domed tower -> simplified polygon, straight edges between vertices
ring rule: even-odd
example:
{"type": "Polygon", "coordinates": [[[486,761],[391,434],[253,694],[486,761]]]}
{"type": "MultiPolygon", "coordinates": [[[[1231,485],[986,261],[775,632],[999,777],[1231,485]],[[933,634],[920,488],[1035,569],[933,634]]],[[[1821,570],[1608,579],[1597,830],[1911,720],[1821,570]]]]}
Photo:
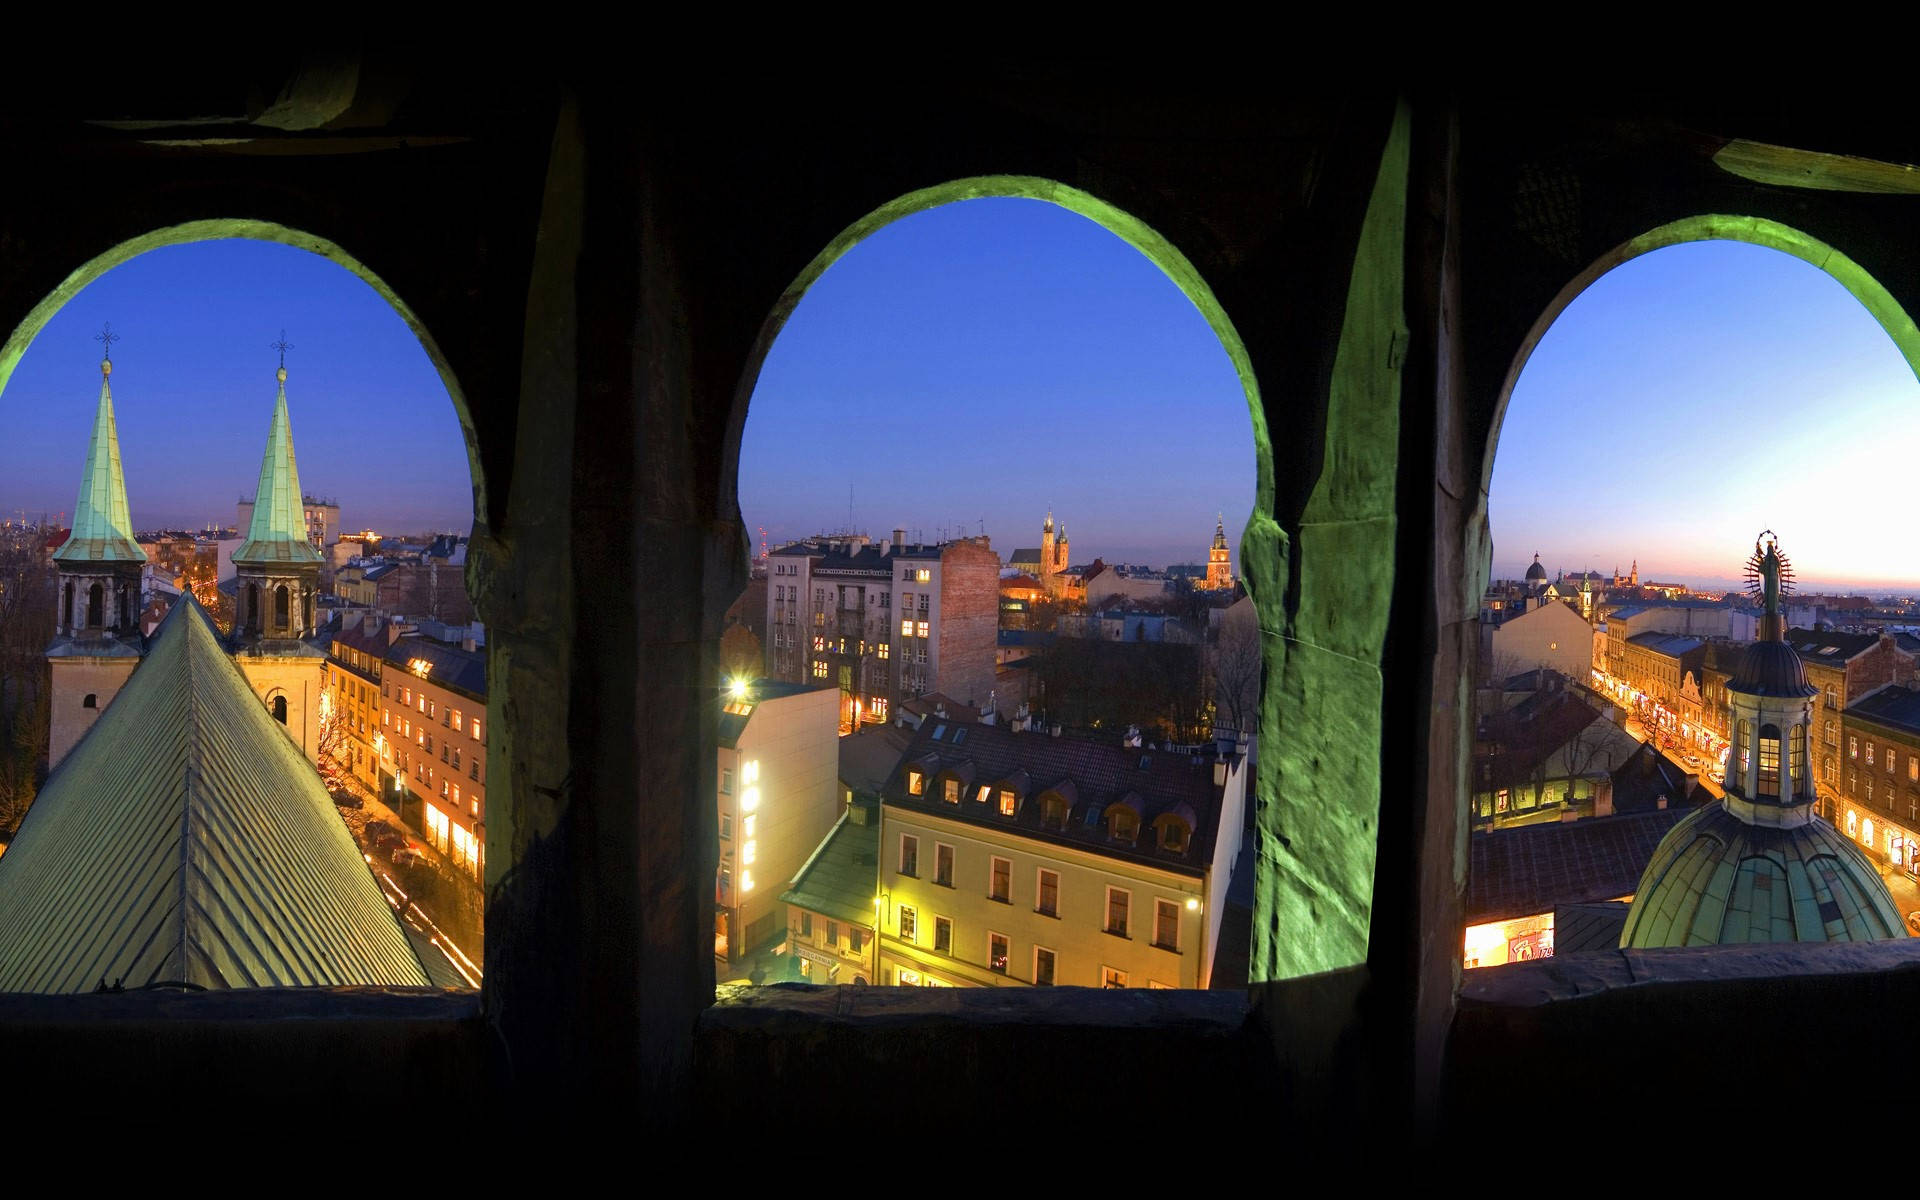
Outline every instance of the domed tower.
{"type": "Polygon", "coordinates": [[[1663,838],[1640,881],[1621,939],[1623,948],[1753,942],[1881,940],[1906,936],[1899,914],[1875,867],[1851,841],[1816,815],[1812,770],[1812,700],[1817,690],[1808,683],[1799,656],[1784,642],[1780,598],[1793,576],[1769,530],[1748,565],[1750,583],[1765,605],[1759,633],[1729,685],[1733,732],[1724,799],[1687,816],[1663,838]]]}
{"type": "Polygon", "coordinates": [[[307,640],[315,635],[320,554],[308,541],[285,391],[284,342],[277,377],[279,386],[247,535],[233,557],[237,585],[232,642],[236,660],[265,704],[312,760],[318,761],[319,679],[326,652],[307,640]]]}
{"type": "Polygon", "coordinates": [[[1525,572],[1525,580],[1530,586],[1547,583],[1548,574],[1540,560],[1540,556],[1536,552],[1533,562],[1525,572]]]}
{"type": "Polygon", "coordinates": [[[117,694],[145,653],[139,627],[142,573],[148,559],[133,537],[110,385],[110,346],[117,337],[108,330],[99,335],[109,351],[101,362],[102,384],[69,538],[52,555],[59,580],[56,595],[56,636],[46,652],[50,665],[52,709],[49,734],[49,767],[57,766],[117,694]]]}
{"type": "Polygon", "coordinates": [[[1216,532],[1210,547],[1205,588],[1209,590],[1227,590],[1234,586],[1231,564],[1231,555],[1224,529],[1224,514],[1217,514],[1216,532]]]}

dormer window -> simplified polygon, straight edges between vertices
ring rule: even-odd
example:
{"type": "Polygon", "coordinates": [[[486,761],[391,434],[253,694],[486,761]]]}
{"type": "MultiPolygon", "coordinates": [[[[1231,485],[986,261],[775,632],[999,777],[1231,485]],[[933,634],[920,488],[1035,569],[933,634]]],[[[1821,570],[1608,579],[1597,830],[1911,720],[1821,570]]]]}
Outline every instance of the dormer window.
{"type": "Polygon", "coordinates": [[[960,799],[960,783],[958,779],[950,777],[943,781],[943,799],[948,803],[957,804],[960,799]]]}
{"type": "Polygon", "coordinates": [[[1110,835],[1117,840],[1133,842],[1137,832],[1137,823],[1134,814],[1129,810],[1121,809],[1112,816],[1110,827],[1110,835]]]}
{"type": "Polygon", "coordinates": [[[1160,830],[1160,848],[1173,853],[1185,853],[1189,834],[1184,825],[1177,821],[1169,821],[1162,824],[1160,830]]]}
{"type": "Polygon", "coordinates": [[[908,773],[908,790],[911,795],[920,795],[924,794],[925,776],[919,771],[911,769],[908,773]]]}
{"type": "Polygon", "coordinates": [[[1017,796],[1012,790],[1002,789],[999,793],[999,811],[1002,816],[1010,817],[1014,816],[1017,810],[1017,796]]]}
{"type": "Polygon", "coordinates": [[[1066,804],[1057,795],[1049,795],[1043,800],[1042,819],[1042,826],[1064,829],[1067,817],[1066,804]]]}

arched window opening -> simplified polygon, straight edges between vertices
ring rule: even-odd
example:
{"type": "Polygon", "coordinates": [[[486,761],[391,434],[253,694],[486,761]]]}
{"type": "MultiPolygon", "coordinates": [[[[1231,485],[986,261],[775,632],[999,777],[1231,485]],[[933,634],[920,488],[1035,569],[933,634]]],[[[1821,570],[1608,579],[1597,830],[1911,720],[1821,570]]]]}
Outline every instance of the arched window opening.
{"type": "MultiPolygon", "coordinates": [[[[0,416],[9,431],[0,476],[24,507],[72,511],[72,531],[99,543],[51,565],[76,574],[37,586],[45,613],[64,631],[139,630],[142,594],[132,575],[135,541],[153,579],[193,595],[271,720],[287,728],[317,782],[387,795],[402,819],[389,837],[417,836],[438,806],[462,867],[430,915],[442,935],[421,967],[435,985],[477,985],[483,956],[480,893],[486,789],[480,778],[465,779],[457,803],[442,803],[429,771],[417,780],[397,772],[381,713],[352,705],[328,680],[354,654],[361,677],[432,661],[435,675],[422,686],[446,688],[469,713],[488,708],[487,655],[461,568],[475,515],[487,505],[463,397],[426,325],[381,278],[323,238],[257,221],[219,219],[155,230],[63,273],[0,349],[0,416]],[[395,663],[384,628],[362,618],[299,657],[259,654],[258,638],[312,635],[333,591],[359,619],[383,608],[421,619],[407,656],[395,663]],[[377,426],[409,447],[404,481],[368,457],[360,431],[377,426]],[[76,373],[72,348],[111,349],[111,365],[76,373]],[[267,295],[300,326],[284,332],[259,303],[267,295]],[[41,405],[39,396],[78,397],[90,403],[41,405]],[[207,440],[212,428],[237,429],[244,435],[207,440]],[[366,527],[341,528],[343,511],[366,527]]],[[[35,742],[68,753],[61,713],[96,707],[116,692],[78,694],[79,663],[55,664],[49,673],[55,702],[35,742]]],[[[417,894],[428,870],[347,822],[366,861],[417,894]]],[[[466,748],[476,768],[485,749],[470,736],[466,748]]],[[[155,663],[151,644],[134,680],[155,663]]]]}
{"type": "MultiPolygon", "coordinates": [[[[1470,870],[1523,874],[1532,869],[1501,848],[1523,838],[1544,870],[1575,870],[1579,822],[1595,816],[1648,824],[1647,857],[1622,869],[1634,878],[1658,861],[1667,817],[1640,781],[1664,779],[1667,806],[1715,806],[1702,820],[1764,821],[1750,805],[1719,804],[1723,795],[1812,806],[1816,819],[1864,821],[1839,799],[1874,801],[1860,785],[1857,746],[1848,742],[1849,778],[1837,779],[1845,719],[1837,678],[1855,649],[1851,634],[1816,628],[1816,621],[1876,606],[1886,587],[1888,528],[1812,516],[1788,478],[1837,495],[1858,477],[1873,494],[1864,511],[1898,512],[1898,478],[1861,470],[1860,447],[1839,436],[1784,434],[1805,402],[1793,379],[1814,376],[1896,447],[1920,451],[1920,334],[1896,300],[1839,249],[1768,221],[1736,215],[1682,220],[1622,243],[1567,283],[1522,340],[1503,386],[1485,462],[1487,528],[1469,528],[1474,544],[1494,547],[1480,611],[1485,651],[1475,689],[1470,870]],[[1654,497],[1679,448],[1650,429],[1750,430],[1709,491],[1685,503],[1684,522],[1654,497]],[[1768,632],[1760,590],[1740,581],[1760,529],[1777,528],[1800,581],[1779,605],[1790,653],[1748,650],[1768,632]],[[1567,796],[1552,826],[1525,809],[1490,817],[1481,793],[1524,795],[1544,779],[1547,794],[1567,796]],[[1571,491],[1540,487],[1558,463],[1607,462],[1608,468],[1571,491]],[[1618,740],[1630,753],[1606,769],[1594,743],[1618,740]],[[1809,709],[1781,723],[1781,698],[1805,696],[1809,709]]],[[[1467,965],[1482,967],[1552,951],[1554,911],[1578,898],[1548,881],[1532,914],[1467,912],[1467,965]]],[[[1626,917],[1622,944],[1659,945],[1669,930],[1626,917]]],[[[1493,897],[1528,882],[1508,877],[1474,881],[1471,892],[1493,897]]],[[[1674,919],[1679,936],[1698,936],[1688,919],[1674,919]]],[[[1858,840],[1876,845],[1868,824],[1858,840]]]]}
{"type": "MultiPolygon", "coordinates": [[[[1195,271],[1155,234],[1090,197],[1049,185],[1043,202],[1014,195],[982,199],[974,182],[905,199],[836,243],[795,284],[792,308],[754,377],[740,446],[738,494],[765,594],[751,594],[765,641],[745,657],[767,678],[836,692],[830,740],[902,730],[914,742],[880,802],[965,824],[982,839],[959,849],[958,869],[1011,880],[988,895],[1031,910],[1017,895],[1037,856],[1062,897],[1096,888],[1100,862],[1164,853],[1217,861],[1197,847],[1201,829],[1238,849],[1248,822],[1247,752],[1258,716],[1264,650],[1237,552],[1255,498],[1259,439],[1249,412],[1251,374],[1237,337],[1195,271]],[[1123,478],[1089,471],[1070,497],[1007,482],[1006,450],[966,429],[1039,427],[1073,431],[1015,456],[1038,471],[1058,452],[1080,462],[1138,461],[1140,430],[1151,428],[1160,452],[1123,478]],[[1181,801],[1209,814],[1207,822],[1146,824],[1181,801]],[[1073,794],[1083,766],[1104,778],[1098,800],[1073,794]],[[941,445],[937,477],[906,446],[941,445]],[[1086,850],[1072,863],[1057,860],[1061,839],[1086,850]]],[[[1048,959],[1046,983],[1205,986],[1217,924],[1172,980],[1148,962],[1126,963],[1048,959]]],[[[1058,934],[1008,917],[1001,952],[957,927],[950,956],[988,977],[1034,972],[1032,947],[1058,934]]],[[[927,974],[897,931],[879,930],[877,980],[927,974]]],[[[878,888],[923,913],[952,911],[947,902],[882,864],[878,888]]],[[[833,831],[824,823],[783,850],[792,862],[761,861],[769,877],[792,878],[833,831]]],[[[727,631],[726,655],[747,639],[744,621],[727,631]]]]}
{"type": "Polygon", "coordinates": [[[1756,779],[1756,795],[1761,797],[1776,798],[1780,795],[1780,779],[1781,737],[1779,728],[1771,723],[1761,726],[1758,747],[1758,771],[1756,779]]]}

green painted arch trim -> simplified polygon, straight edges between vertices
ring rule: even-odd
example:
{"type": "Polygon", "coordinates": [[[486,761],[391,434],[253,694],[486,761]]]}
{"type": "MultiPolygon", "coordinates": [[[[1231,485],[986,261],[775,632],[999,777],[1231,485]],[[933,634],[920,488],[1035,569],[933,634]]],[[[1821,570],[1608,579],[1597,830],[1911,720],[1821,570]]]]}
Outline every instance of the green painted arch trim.
{"type": "Polygon", "coordinates": [[[369,286],[395,310],[415,336],[441,380],[455,408],[465,442],[477,516],[488,512],[483,474],[470,412],[464,393],[441,348],[415,312],[379,275],[331,240],[272,222],[241,218],[199,220],[161,228],[122,242],[78,267],[34,307],[0,346],[0,393],[4,391],[21,358],[54,314],[94,281],[137,256],[159,248],[203,241],[240,238],[277,243],[309,251],[346,269],[369,286]]]}
{"type": "Polygon", "coordinates": [[[1859,301],[1885,330],[1920,379],[1920,328],[1900,303],[1871,274],[1835,247],[1788,225],[1765,218],[1724,214],[1701,214],[1662,225],[1618,245],[1569,281],[1539,316],[1518,349],[1502,384],[1482,464],[1480,507],[1484,513],[1495,454],[1511,394],[1529,358],[1547,330],[1572,301],[1598,278],[1625,262],[1655,250],[1682,243],[1714,240],[1743,242],[1784,252],[1811,264],[1833,277],[1859,301]]]}
{"type": "MultiPolygon", "coordinates": [[[[813,258],[781,295],[763,326],[739,387],[731,436],[735,466],[746,410],[767,352],[807,291],[838,259],[871,234],[901,218],[950,203],[983,198],[1023,198],[1050,203],[1094,221],[1133,247],[1161,270],[1200,312],[1228,355],[1241,384],[1248,406],[1254,440],[1257,478],[1255,501],[1243,537],[1243,548],[1256,526],[1272,525],[1273,484],[1271,442],[1258,387],[1248,352],[1232,321],[1194,264],[1171,242],[1143,220],[1087,192],[1041,176],[989,175],[964,178],[906,193],[851,223],[813,258]]],[[[1258,543],[1264,547],[1274,540],[1264,536],[1258,543]]],[[[1242,575],[1249,575],[1243,550],[1242,575]]]]}

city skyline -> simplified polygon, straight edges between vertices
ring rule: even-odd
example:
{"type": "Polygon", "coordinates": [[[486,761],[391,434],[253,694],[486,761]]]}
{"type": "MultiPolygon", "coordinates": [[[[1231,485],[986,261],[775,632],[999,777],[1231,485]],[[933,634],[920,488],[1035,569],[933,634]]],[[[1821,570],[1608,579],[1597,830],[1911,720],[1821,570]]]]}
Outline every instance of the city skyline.
{"type": "Polygon", "coordinates": [[[1866,309],[1827,273],[1788,254],[1742,243],[1714,241],[1660,249],[1616,267],[1575,297],[1542,338],[1516,383],[1498,443],[1489,495],[1494,578],[1520,578],[1537,551],[1549,573],[1640,568],[1640,577],[1718,588],[1734,587],[1756,532],[1771,527],[1794,557],[1803,592],[1838,590],[1901,594],[1920,593],[1920,548],[1885,535],[1883,523],[1855,515],[1906,511],[1901,462],[1920,452],[1920,384],[1893,342],[1866,309]],[[1850,520],[1834,520],[1841,497],[1850,520]]]}
{"type": "Polygon", "coordinates": [[[767,356],[748,411],[740,454],[739,501],[757,553],[762,526],[769,546],[847,527],[850,484],[854,526],[879,540],[898,527],[931,542],[944,526],[952,535],[988,534],[1001,557],[1038,544],[1047,511],[1067,527],[1074,562],[1205,563],[1218,515],[1223,515],[1236,566],[1255,483],[1252,431],[1245,394],[1220,341],[1184,294],[1142,254],[1102,227],[1068,210],[1031,200],[983,199],[950,204],[898,220],[864,239],[824,273],[800,302],[767,356]]]}
{"type": "Polygon", "coordinates": [[[139,256],[103,275],[56,312],[22,356],[0,397],[0,418],[9,433],[0,454],[0,520],[71,514],[99,385],[100,331],[109,322],[116,336],[112,388],[133,524],[140,530],[232,525],[237,500],[253,492],[274,400],[277,351],[271,346],[286,330],[289,407],[303,485],[310,494],[339,501],[343,528],[403,534],[471,529],[472,489],[463,435],[445,388],[414,334],[395,310],[361,279],[323,257],[282,244],[232,239],[161,248],[139,256]]]}

